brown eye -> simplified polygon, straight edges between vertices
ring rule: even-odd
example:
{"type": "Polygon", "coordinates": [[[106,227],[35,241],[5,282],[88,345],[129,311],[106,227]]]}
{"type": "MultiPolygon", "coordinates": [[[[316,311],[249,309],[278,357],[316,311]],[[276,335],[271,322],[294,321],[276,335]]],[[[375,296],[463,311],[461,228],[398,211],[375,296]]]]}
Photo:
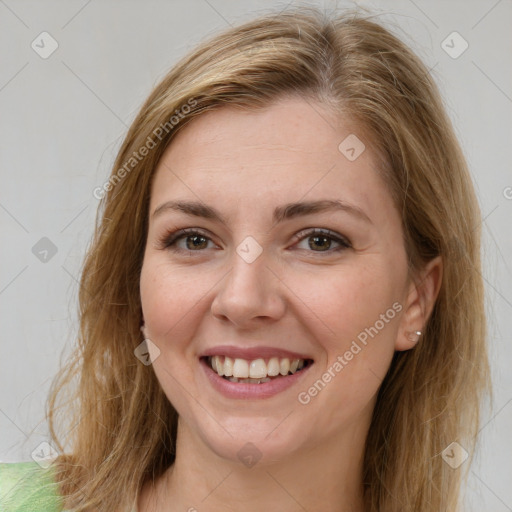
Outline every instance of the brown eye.
{"type": "Polygon", "coordinates": [[[309,237],[308,240],[309,247],[313,250],[315,250],[319,249],[320,251],[324,251],[330,249],[331,245],[331,240],[329,237],[325,236],[320,236],[314,235],[316,236],[309,237]]]}
{"type": "Polygon", "coordinates": [[[185,237],[186,243],[186,245],[187,249],[191,250],[195,250],[202,249],[206,248],[208,244],[208,239],[202,235],[189,235],[185,237]]]}
{"type": "Polygon", "coordinates": [[[173,250],[172,251],[185,253],[198,252],[215,247],[215,245],[211,238],[199,231],[191,228],[188,228],[165,234],[162,238],[159,239],[159,247],[163,249],[173,250]]]}
{"type": "Polygon", "coordinates": [[[331,230],[317,229],[302,232],[297,234],[295,238],[299,240],[297,248],[305,250],[309,250],[309,252],[324,253],[332,253],[344,250],[352,247],[351,243],[343,236],[330,231],[331,230]],[[307,246],[304,244],[307,240],[307,246]]]}

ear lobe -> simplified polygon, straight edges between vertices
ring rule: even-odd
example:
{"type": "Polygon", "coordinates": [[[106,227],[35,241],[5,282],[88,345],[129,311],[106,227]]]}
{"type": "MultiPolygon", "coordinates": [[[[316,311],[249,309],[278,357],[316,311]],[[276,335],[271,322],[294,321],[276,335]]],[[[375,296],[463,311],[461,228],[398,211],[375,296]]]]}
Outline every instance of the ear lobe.
{"type": "Polygon", "coordinates": [[[408,295],[395,345],[395,350],[400,351],[408,350],[413,348],[421,338],[421,333],[425,331],[427,323],[432,311],[440,289],[442,280],[442,260],[440,255],[429,262],[421,272],[417,278],[410,283],[408,295]]]}

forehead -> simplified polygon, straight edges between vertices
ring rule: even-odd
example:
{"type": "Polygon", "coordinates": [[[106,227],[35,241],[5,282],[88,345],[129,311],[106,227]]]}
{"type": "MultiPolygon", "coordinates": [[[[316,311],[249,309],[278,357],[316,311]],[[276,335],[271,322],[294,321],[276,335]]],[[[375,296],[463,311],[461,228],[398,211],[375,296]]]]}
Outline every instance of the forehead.
{"type": "Polygon", "coordinates": [[[151,195],[151,208],[176,196],[208,202],[223,202],[222,207],[227,208],[226,202],[254,201],[263,206],[272,203],[298,200],[307,195],[308,200],[342,198],[374,211],[381,201],[389,202],[390,197],[384,182],[377,171],[371,149],[371,144],[353,124],[337,116],[324,105],[314,101],[291,97],[279,101],[266,108],[254,111],[246,111],[230,107],[224,107],[201,115],[180,131],[164,153],[157,167],[151,195]]]}

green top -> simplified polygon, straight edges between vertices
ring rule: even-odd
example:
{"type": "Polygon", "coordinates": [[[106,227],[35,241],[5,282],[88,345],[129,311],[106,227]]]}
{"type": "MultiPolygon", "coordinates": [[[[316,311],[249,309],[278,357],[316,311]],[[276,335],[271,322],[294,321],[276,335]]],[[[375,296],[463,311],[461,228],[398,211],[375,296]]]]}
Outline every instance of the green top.
{"type": "Polygon", "coordinates": [[[58,486],[54,478],[53,466],[50,465],[47,469],[42,468],[35,462],[6,463],[0,463],[0,512],[67,512],[62,507],[62,499],[58,492],[58,486]]]}
{"type": "Polygon", "coordinates": [[[61,498],[58,493],[58,487],[54,480],[52,466],[47,469],[43,469],[35,461],[15,463],[0,463],[0,511],[5,512],[62,512],[61,498]]]}

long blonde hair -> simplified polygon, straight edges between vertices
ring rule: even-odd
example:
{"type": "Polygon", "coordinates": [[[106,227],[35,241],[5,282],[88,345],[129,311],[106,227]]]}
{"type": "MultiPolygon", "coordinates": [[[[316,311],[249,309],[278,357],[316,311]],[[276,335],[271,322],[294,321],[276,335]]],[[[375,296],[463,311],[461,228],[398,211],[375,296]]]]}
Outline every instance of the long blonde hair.
{"type": "Polygon", "coordinates": [[[133,352],[142,341],[139,280],[147,232],[150,185],[159,158],[176,133],[197,116],[227,104],[246,110],[267,107],[280,96],[296,94],[328,104],[334,112],[355,121],[364,129],[375,153],[379,155],[398,211],[402,212],[404,236],[412,273],[438,254],[444,259],[444,270],[440,293],[420,344],[413,350],[396,353],[380,389],[365,448],[363,480],[367,512],[415,511],[430,512],[454,511],[459,501],[461,468],[455,470],[443,461],[442,451],[455,441],[471,454],[477,432],[481,398],[488,385],[483,285],[480,273],[480,214],[467,166],[435,84],[422,62],[391,32],[356,12],[328,16],[315,8],[303,7],[267,15],[229,30],[204,43],[178,63],[152,92],[131,126],[119,152],[110,179],[100,190],[101,202],[94,235],[82,272],[79,294],[80,333],[75,354],[55,379],[47,408],[53,443],[64,453],[64,445],[72,448],[55,461],[56,475],[67,507],[76,510],[116,510],[133,505],[144,482],[159,477],[175,459],[177,414],[160,387],[151,366],[142,365],[133,352]]]}

